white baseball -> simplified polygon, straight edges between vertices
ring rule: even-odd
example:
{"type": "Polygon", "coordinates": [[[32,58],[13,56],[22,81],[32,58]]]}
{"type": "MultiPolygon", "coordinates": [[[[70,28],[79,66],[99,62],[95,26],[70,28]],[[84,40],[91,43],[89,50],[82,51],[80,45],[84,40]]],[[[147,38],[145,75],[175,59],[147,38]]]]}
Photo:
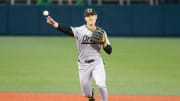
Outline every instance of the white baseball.
{"type": "Polygon", "coordinates": [[[44,16],[48,16],[49,14],[50,13],[46,10],[44,10],[43,13],[44,16]]]}

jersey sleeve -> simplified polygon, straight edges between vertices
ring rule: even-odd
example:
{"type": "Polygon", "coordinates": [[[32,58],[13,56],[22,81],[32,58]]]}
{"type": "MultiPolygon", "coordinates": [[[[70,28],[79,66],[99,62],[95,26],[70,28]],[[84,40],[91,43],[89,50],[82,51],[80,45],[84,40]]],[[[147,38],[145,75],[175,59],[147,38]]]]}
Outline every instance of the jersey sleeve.
{"type": "Polygon", "coordinates": [[[73,26],[70,27],[73,33],[74,37],[77,37],[77,34],[78,32],[76,27],[71,27],[73,26]]]}
{"type": "Polygon", "coordinates": [[[110,44],[110,42],[107,36],[107,34],[104,30],[105,34],[104,32],[105,36],[106,42],[109,46],[110,44]]]}

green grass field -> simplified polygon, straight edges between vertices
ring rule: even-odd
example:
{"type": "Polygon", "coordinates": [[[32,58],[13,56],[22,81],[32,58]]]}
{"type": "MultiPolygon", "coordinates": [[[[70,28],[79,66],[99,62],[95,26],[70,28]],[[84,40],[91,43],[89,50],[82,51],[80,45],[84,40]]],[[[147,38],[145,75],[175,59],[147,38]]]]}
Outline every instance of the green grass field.
{"type": "MultiPolygon", "coordinates": [[[[81,93],[78,76],[77,65],[77,51],[74,38],[65,37],[2,37],[1,35],[0,40],[0,92],[38,92],[61,93],[81,93]]],[[[102,50],[102,54],[105,62],[106,67],[107,79],[107,84],[110,94],[147,95],[180,95],[180,38],[120,38],[110,37],[110,41],[112,45],[113,49],[112,55],[107,55],[102,50]]]]}

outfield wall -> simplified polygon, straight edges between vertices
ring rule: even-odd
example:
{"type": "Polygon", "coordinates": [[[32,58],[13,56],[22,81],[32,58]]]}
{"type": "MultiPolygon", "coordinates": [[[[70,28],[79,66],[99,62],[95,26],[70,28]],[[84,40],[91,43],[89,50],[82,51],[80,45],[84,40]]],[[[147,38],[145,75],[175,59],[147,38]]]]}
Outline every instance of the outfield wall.
{"type": "MultiPolygon", "coordinates": [[[[180,36],[180,5],[168,5],[152,6],[142,5],[122,6],[105,5],[103,6],[93,6],[96,10],[98,14],[98,25],[104,28],[110,35],[115,36],[180,36]]],[[[65,25],[78,26],[84,24],[83,13],[84,6],[52,5],[45,5],[41,6],[31,5],[30,6],[24,5],[16,5],[12,6],[6,5],[0,5],[0,35],[64,35],[64,34],[54,29],[46,24],[46,20],[44,16],[42,16],[42,11],[46,9],[50,11],[50,15],[56,19],[59,22],[65,25]]]]}

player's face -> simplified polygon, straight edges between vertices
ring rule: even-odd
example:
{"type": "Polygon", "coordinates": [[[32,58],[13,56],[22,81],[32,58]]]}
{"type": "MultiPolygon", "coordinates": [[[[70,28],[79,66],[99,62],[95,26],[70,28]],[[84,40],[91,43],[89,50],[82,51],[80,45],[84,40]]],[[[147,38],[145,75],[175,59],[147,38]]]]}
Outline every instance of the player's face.
{"type": "Polygon", "coordinates": [[[88,25],[95,25],[97,19],[97,15],[89,15],[85,17],[85,20],[88,25]]]}

